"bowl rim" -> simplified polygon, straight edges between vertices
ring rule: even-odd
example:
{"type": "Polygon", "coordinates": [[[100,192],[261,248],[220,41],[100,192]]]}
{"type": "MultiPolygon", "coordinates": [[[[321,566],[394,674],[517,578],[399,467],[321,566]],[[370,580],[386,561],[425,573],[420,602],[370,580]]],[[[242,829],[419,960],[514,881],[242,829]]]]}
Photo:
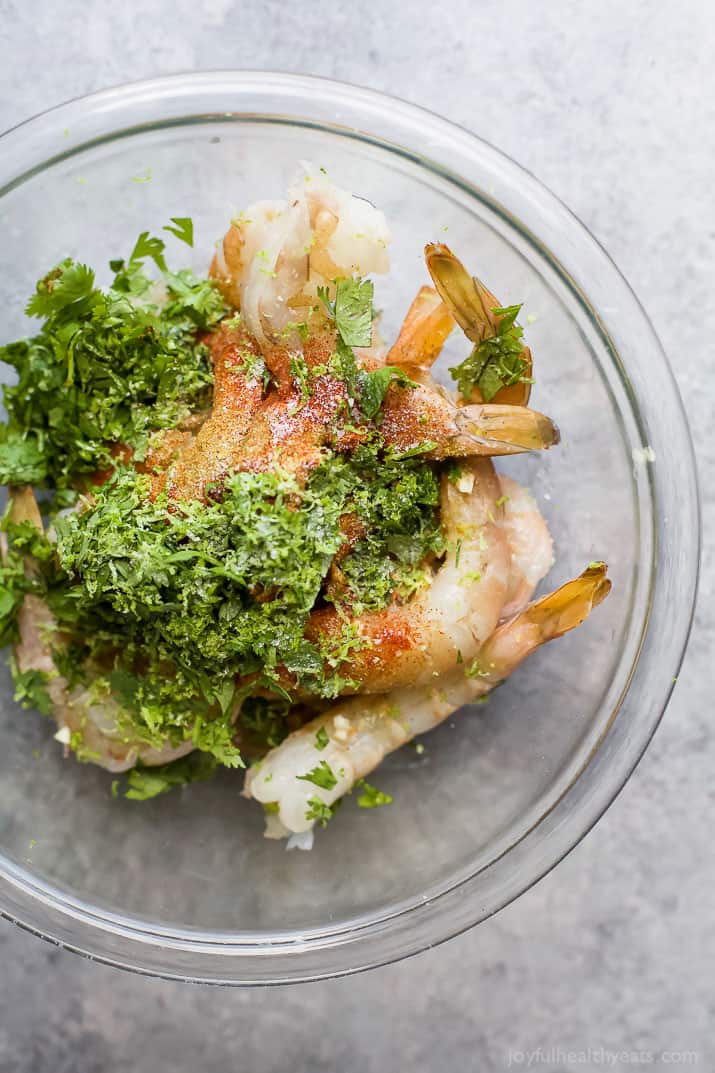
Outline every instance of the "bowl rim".
{"type": "MultiPolygon", "coordinates": [[[[0,875],[0,914],[32,932],[73,951],[117,967],[171,979],[250,985],[295,982],[338,976],[389,963],[439,944],[488,918],[537,883],[579,843],[618,795],[643,755],[668,704],[686,648],[694,613],[700,556],[700,511],[694,451],[677,385],[645,310],[604,248],[559,198],[531,173],[484,139],[428,110],[393,96],[329,78],[260,70],[185,72],[122,84],[68,100],[15,125],[0,136],[0,197],[39,171],[98,142],[172,123],[277,115],[286,123],[305,123],[395,148],[476,194],[479,167],[492,167],[503,181],[494,204],[529,233],[535,245],[555,263],[583,302],[617,362],[622,348],[617,335],[562,258],[557,258],[529,224],[529,216],[556,218],[590,265],[598,265],[624,297],[669,408],[669,441],[652,418],[642,424],[643,444],[675,444],[671,458],[657,450],[657,461],[643,476],[655,505],[654,525],[662,522],[656,511],[673,473],[681,477],[680,507],[695,524],[658,531],[651,568],[652,574],[664,545],[681,571],[677,591],[660,570],[653,578],[652,599],[643,623],[642,642],[621,700],[613,711],[599,746],[608,738],[625,707],[633,679],[638,675],[653,627],[652,611],[675,591],[682,605],[670,633],[667,666],[660,667],[659,697],[611,784],[592,787],[588,809],[565,814],[566,801],[579,786],[579,801],[596,770],[589,757],[558,801],[504,855],[531,858],[528,879],[517,881],[507,893],[478,905],[469,893],[477,877],[495,869],[501,857],[422,903],[354,925],[304,936],[285,936],[238,943],[225,936],[202,937],[176,928],[162,928],[95,909],[29,879],[25,871],[10,865],[0,875]],[[448,144],[461,169],[446,169],[422,151],[426,144],[432,154],[448,144]],[[549,819],[549,849],[533,838],[549,819]],[[135,123],[119,129],[111,125],[130,114],[135,123]],[[231,111],[214,107],[223,99],[231,111]],[[195,111],[197,102],[214,108],[195,111]],[[281,106],[277,113],[267,110],[272,104],[281,106]]],[[[636,419],[648,409],[624,367],[620,369],[631,389],[636,419]]]]}

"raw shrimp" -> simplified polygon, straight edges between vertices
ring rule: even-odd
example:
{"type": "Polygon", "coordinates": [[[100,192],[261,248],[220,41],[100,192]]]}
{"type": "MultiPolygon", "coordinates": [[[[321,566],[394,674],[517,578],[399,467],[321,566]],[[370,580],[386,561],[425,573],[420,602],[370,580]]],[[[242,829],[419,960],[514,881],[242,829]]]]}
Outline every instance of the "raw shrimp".
{"type": "MultiPolygon", "coordinates": [[[[273,343],[269,348],[273,370],[279,377],[277,386],[264,398],[263,380],[246,370],[262,366],[261,351],[242,326],[222,328],[210,342],[215,372],[214,407],[194,439],[190,437],[171,465],[154,479],[153,496],[166,489],[171,499],[202,499],[209,486],[220,487],[229,474],[243,470],[264,471],[278,466],[302,480],[323,460],[326,449],[351,452],[370,435],[371,425],[340,420],[348,406],[348,391],[345,382],[325,371],[335,347],[335,332],[324,325],[317,325],[303,344],[303,358],[309,370],[317,369],[307,395],[289,373],[292,351],[273,343]]],[[[431,382],[426,381],[410,387],[390,386],[382,406],[380,432],[386,446],[403,453],[419,448],[425,458],[438,460],[454,457],[505,455],[546,448],[558,441],[558,431],[548,417],[523,407],[496,405],[459,406],[431,382]]],[[[362,368],[376,369],[377,360],[360,354],[362,368]]]]}
{"type": "Polygon", "coordinates": [[[273,837],[308,831],[316,822],[309,798],[329,807],[353,788],[356,782],[370,773],[385,756],[417,735],[432,729],[457,709],[487,693],[507,677],[539,646],[578,626],[607,595],[610,587],[605,564],[593,564],[577,579],[570,581],[498,627],[481,649],[477,662],[468,667],[468,676],[458,667],[432,686],[408,686],[382,696],[354,698],[337,704],[293,733],[247,773],[243,795],[271,807],[266,834],[273,837]],[[303,778],[325,761],[336,783],[329,790],[303,778]]]}
{"type": "MultiPolygon", "coordinates": [[[[490,460],[472,460],[466,463],[458,485],[443,475],[441,489],[441,511],[442,529],[447,547],[446,555],[430,583],[403,606],[395,603],[380,612],[367,612],[352,622],[363,644],[341,667],[341,675],[353,681],[361,692],[382,692],[409,683],[420,684],[454,667],[461,660],[470,661],[497,625],[506,596],[510,562],[505,536],[499,524],[502,509],[496,504],[502,490],[490,460]]],[[[335,608],[325,608],[311,613],[305,636],[318,644],[340,637],[345,627],[344,616],[335,608]]]]}
{"type": "MultiPolygon", "coordinates": [[[[15,648],[15,659],[20,674],[34,669],[47,676],[47,691],[53,704],[53,715],[58,725],[57,739],[68,747],[73,735],[79,735],[83,756],[112,772],[127,771],[139,761],[147,765],[159,765],[181,757],[193,750],[195,744],[190,740],[175,746],[168,743],[162,748],[156,749],[139,740],[131,740],[121,733],[117,725],[120,709],[110,696],[101,700],[93,699],[89,690],[82,688],[68,689],[67,682],[57,671],[52,655],[52,646],[61,646],[63,642],[49,608],[39,596],[30,593],[25,596],[18,617],[19,640],[15,648]]],[[[29,522],[43,532],[43,523],[35,498],[29,486],[10,490],[11,504],[10,518],[13,523],[29,522]]],[[[27,561],[25,569],[30,572],[31,566],[27,561]]]]}
{"type": "MultiPolygon", "coordinates": [[[[318,376],[308,399],[299,391],[290,369],[297,353],[302,355],[309,369],[326,366],[335,350],[335,330],[327,326],[317,292],[321,286],[333,294],[337,278],[387,271],[389,234],[383,216],[368,203],[332,185],[324,175],[307,166],[304,177],[289,190],[289,202],[260,202],[232,224],[210,269],[228,299],[240,310],[243,328],[255,339],[277,386],[252,423],[246,442],[236,450],[236,468],[260,469],[279,460],[284,469],[303,475],[321,459],[324,446],[333,445],[335,417],[346,401],[345,383],[329,375],[318,376]]],[[[383,404],[380,429],[387,445],[404,452],[429,443],[428,458],[508,454],[548,447],[558,442],[558,431],[548,417],[523,408],[494,404],[457,408],[449,397],[419,371],[435,358],[455,321],[435,291],[423,287],[411,307],[388,360],[424,380],[412,389],[391,387],[383,404]]],[[[383,347],[373,345],[356,350],[357,366],[370,370],[385,362],[383,347]]],[[[349,437],[342,448],[354,446],[349,437]]],[[[242,437],[240,426],[233,445],[242,437]]]]}
{"type": "Polygon", "coordinates": [[[506,536],[511,556],[511,567],[506,602],[502,610],[502,618],[509,618],[521,610],[527,604],[539,582],[544,578],[554,563],[553,542],[546,523],[530,490],[505,475],[499,475],[503,504],[503,512],[500,523],[506,536]]]}
{"type": "Polygon", "coordinates": [[[324,173],[305,163],[304,172],[289,188],[287,201],[265,201],[254,204],[232,224],[213,260],[210,271],[230,302],[240,310],[246,327],[261,346],[281,339],[292,322],[303,320],[301,312],[315,305],[318,286],[333,288],[336,278],[387,272],[389,265],[387,250],[390,234],[383,214],[368,202],[334,186],[324,173]]]}
{"type": "MultiPolygon", "coordinates": [[[[496,334],[501,317],[495,310],[501,308],[499,301],[476,277],[471,277],[463,265],[445,244],[428,244],[425,248],[425,260],[437,291],[452,315],[467,336],[476,346],[496,334]]],[[[520,355],[524,365],[524,377],[517,383],[503,387],[493,396],[493,401],[525,407],[530,398],[532,362],[530,348],[524,347],[520,355]]],[[[479,390],[475,385],[472,392],[471,402],[481,401],[479,390]]]]}
{"type": "Polygon", "coordinates": [[[241,442],[262,402],[264,390],[262,377],[263,361],[256,343],[240,323],[234,326],[230,323],[219,330],[208,340],[214,373],[214,393],[211,413],[196,435],[179,454],[173,466],[165,470],[153,484],[153,497],[165,488],[173,500],[203,498],[208,487],[219,484],[236,468],[236,458],[241,442]]]}
{"type": "MultiPolygon", "coordinates": [[[[553,565],[553,544],[547,527],[529,490],[508,477],[499,475],[504,510],[501,519],[511,555],[511,569],[507,601],[502,612],[503,619],[510,617],[525,606],[539,583],[553,565]]],[[[398,365],[427,385],[432,385],[430,370],[454,323],[452,315],[436,290],[423,286],[414,300],[404,320],[397,340],[387,355],[387,363],[398,365]]],[[[499,321],[491,311],[499,302],[479,281],[472,279],[447,247],[428,247],[428,265],[450,301],[455,313],[473,341],[486,337],[499,321]]],[[[510,391],[514,406],[528,402],[529,384],[520,384],[499,393],[504,398],[510,391]]]]}

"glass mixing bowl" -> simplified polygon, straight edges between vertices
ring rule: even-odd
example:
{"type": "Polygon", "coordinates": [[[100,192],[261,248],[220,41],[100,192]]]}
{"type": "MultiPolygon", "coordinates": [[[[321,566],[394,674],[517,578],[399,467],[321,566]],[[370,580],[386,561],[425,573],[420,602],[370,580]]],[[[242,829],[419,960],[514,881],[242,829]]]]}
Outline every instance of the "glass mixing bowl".
{"type": "MultiPolygon", "coordinates": [[[[235,983],[267,983],[337,975],[394,960],[444,940],[490,915],[529,887],[573,847],[615,797],[645,749],[667,702],[687,638],[696,585],[699,523],[694,463],[684,414],[666,360],[644,312],[605,252],[561,203],[526,172],[476,137],[423,110],[363,89],[316,79],[254,72],[183,75],[109,90],[49,111],[0,139],[0,341],[16,338],[32,329],[21,312],[37,278],[68,254],[96,266],[128,253],[139,231],[158,231],[170,216],[192,215],[198,242],[193,253],[180,246],[174,256],[205,270],[217,240],[236,211],[256,199],[281,196],[300,159],[325,166],[332,178],[384,208],[394,233],[391,275],[376,284],[387,339],[419,286],[427,280],[421,251],[426,240],[447,240],[505,302],[525,301],[527,338],[535,356],[534,406],[554,416],[563,434],[560,448],[500,464],[532,487],[554,533],[558,562],[543,587],[552,588],[598,558],[609,562],[613,593],[582,627],[536,654],[487,704],[461,711],[428,737],[423,755],[407,746],[382,765],[378,784],[394,796],[393,806],[367,812],[350,800],[306,854],[263,839],[261,809],[239,798],[242,779],[233,772],[144,803],[112,799],[107,772],[63,758],[47,721],[14,705],[8,671],[2,669],[0,733],[0,904],[5,915],[33,931],[109,963],[171,977],[235,983]]],[[[439,365],[443,370],[466,345],[456,335],[439,365]]]]}

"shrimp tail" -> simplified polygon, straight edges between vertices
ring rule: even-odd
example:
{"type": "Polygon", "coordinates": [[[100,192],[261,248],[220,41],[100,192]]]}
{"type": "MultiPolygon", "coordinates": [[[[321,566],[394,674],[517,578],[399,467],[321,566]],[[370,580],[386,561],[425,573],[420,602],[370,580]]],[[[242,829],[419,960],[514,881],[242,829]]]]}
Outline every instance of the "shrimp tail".
{"type": "Polygon", "coordinates": [[[611,588],[611,582],[607,576],[607,565],[602,562],[594,562],[578,577],[566,583],[554,592],[534,602],[522,614],[525,620],[538,628],[542,643],[552,640],[577,627],[586,619],[593,609],[605,599],[611,588]]]}
{"type": "Polygon", "coordinates": [[[500,625],[483,647],[473,671],[483,681],[485,693],[511,674],[536,648],[578,627],[607,596],[612,585],[607,576],[607,564],[595,561],[578,577],[566,583],[553,592],[532,603],[519,613],[500,625]]]}
{"type": "Polygon", "coordinates": [[[521,453],[532,450],[548,449],[560,442],[560,432],[555,423],[545,415],[521,405],[477,404],[461,407],[455,414],[457,431],[450,443],[451,452],[455,454],[477,454],[504,455],[521,453]]]}
{"type": "Polygon", "coordinates": [[[414,299],[405,317],[398,336],[387,355],[386,364],[399,367],[418,377],[430,368],[438,356],[455,323],[452,314],[436,292],[431,288],[423,286],[414,299]]]}
{"type": "Polygon", "coordinates": [[[425,248],[425,260],[437,292],[469,340],[477,344],[496,334],[497,322],[492,310],[499,308],[500,304],[496,297],[477,279],[471,276],[464,266],[446,245],[430,243],[425,248]]]}

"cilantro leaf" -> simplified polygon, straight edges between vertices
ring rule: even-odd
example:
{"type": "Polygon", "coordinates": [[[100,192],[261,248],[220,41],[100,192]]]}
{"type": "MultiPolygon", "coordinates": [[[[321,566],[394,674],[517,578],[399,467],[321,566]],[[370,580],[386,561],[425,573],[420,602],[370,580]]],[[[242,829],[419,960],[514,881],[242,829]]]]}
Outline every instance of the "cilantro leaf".
{"type": "Polygon", "coordinates": [[[49,677],[47,673],[33,668],[20,672],[13,658],[10,664],[15,689],[13,698],[24,708],[32,708],[47,716],[51,715],[53,711],[53,703],[48,690],[49,677]]]}
{"type": "Polygon", "coordinates": [[[181,241],[186,243],[189,247],[193,247],[194,235],[193,220],[189,217],[172,217],[170,222],[176,226],[166,225],[162,229],[172,234],[181,241]]]}
{"type": "Polygon", "coordinates": [[[194,725],[192,737],[195,744],[199,750],[210,754],[221,764],[230,768],[245,767],[240,751],[233,743],[234,728],[224,720],[218,719],[210,721],[205,721],[202,716],[198,716],[194,725]]]}
{"type": "Polygon", "coordinates": [[[85,265],[66,260],[38,282],[35,294],[27,304],[25,311],[28,316],[41,317],[56,316],[72,306],[78,307],[93,295],[95,275],[93,271],[85,265]]]}
{"type": "Polygon", "coordinates": [[[417,386],[401,369],[393,366],[383,366],[368,372],[364,370],[359,373],[358,378],[360,397],[360,407],[364,415],[369,419],[373,419],[378,413],[382,405],[390,385],[394,383],[401,387],[413,388],[417,386]]]}
{"type": "Polygon", "coordinates": [[[328,805],[317,796],[313,796],[307,800],[308,808],[305,814],[305,819],[319,821],[323,827],[326,827],[328,822],[334,815],[343,800],[339,798],[332,806],[328,805]]]}
{"type": "Polygon", "coordinates": [[[291,356],[289,362],[289,372],[300,393],[302,401],[305,402],[312,395],[311,376],[311,372],[304,357],[300,354],[296,353],[291,356]]]}
{"type": "Polygon", "coordinates": [[[47,476],[47,463],[45,452],[40,448],[37,438],[31,434],[24,436],[20,431],[0,425],[0,484],[9,485],[31,484],[36,485],[41,484],[47,476]]]}
{"type": "Polygon", "coordinates": [[[156,237],[152,237],[145,231],[140,234],[136,242],[129,259],[129,264],[135,264],[147,258],[152,259],[162,273],[167,272],[167,267],[163,252],[165,248],[165,244],[162,239],[156,237]]]}
{"type": "Polygon", "coordinates": [[[364,808],[372,808],[390,804],[393,802],[393,797],[386,793],[378,790],[363,779],[359,779],[357,786],[362,788],[362,792],[357,802],[359,807],[364,808]]]}
{"type": "Polygon", "coordinates": [[[334,317],[339,334],[346,345],[362,347],[370,346],[372,339],[373,302],[374,290],[372,280],[352,279],[339,279],[336,283],[336,295],[334,309],[334,317]]]}
{"type": "Polygon", "coordinates": [[[325,760],[321,760],[311,771],[304,775],[296,776],[297,779],[310,782],[319,787],[328,790],[332,790],[337,784],[337,779],[329,765],[325,760]]]}
{"type": "Polygon", "coordinates": [[[206,781],[214,775],[217,767],[217,761],[207,753],[196,753],[163,765],[152,767],[137,766],[128,773],[128,787],[124,796],[131,800],[147,800],[166,792],[175,787],[197,781],[206,781]]]}
{"type": "Polygon", "coordinates": [[[315,744],[315,748],[320,751],[321,751],[327,747],[329,743],[329,738],[326,730],[324,726],[321,726],[316,733],[315,744]]]}

